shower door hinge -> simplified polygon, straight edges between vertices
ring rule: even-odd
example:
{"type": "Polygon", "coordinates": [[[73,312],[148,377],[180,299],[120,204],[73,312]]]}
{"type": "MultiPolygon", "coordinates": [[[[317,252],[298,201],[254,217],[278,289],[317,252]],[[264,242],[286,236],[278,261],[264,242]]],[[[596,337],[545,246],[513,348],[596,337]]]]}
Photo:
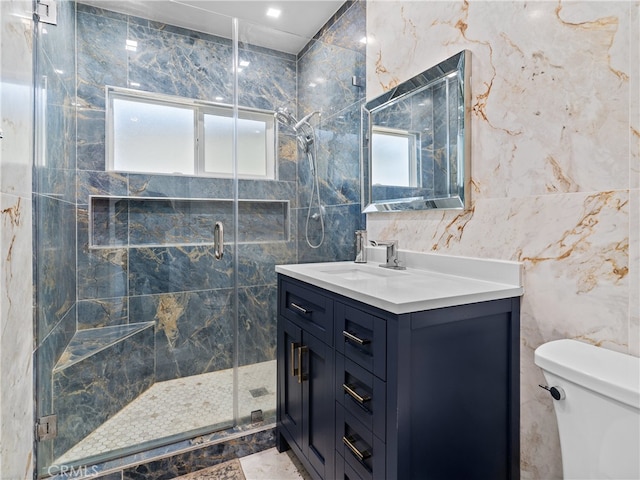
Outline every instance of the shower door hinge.
{"type": "Polygon", "coordinates": [[[57,415],[47,415],[39,418],[36,424],[36,441],[43,441],[55,438],[57,435],[57,415]]]}
{"type": "Polygon", "coordinates": [[[34,14],[36,21],[45,23],[53,25],[57,25],[57,0],[37,0],[36,5],[36,10],[34,14]]]}

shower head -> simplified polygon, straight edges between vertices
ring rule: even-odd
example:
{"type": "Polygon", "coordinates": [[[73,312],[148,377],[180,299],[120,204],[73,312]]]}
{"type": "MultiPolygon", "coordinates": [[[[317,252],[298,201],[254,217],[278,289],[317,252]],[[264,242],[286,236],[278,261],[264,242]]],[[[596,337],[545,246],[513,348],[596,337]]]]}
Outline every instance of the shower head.
{"type": "Polygon", "coordinates": [[[308,124],[308,120],[316,114],[321,115],[321,111],[313,111],[305,116],[293,126],[294,130],[298,130],[302,125],[307,124],[308,124]]]}
{"type": "Polygon", "coordinates": [[[291,127],[295,130],[297,130],[296,125],[297,121],[293,115],[285,108],[280,108],[276,111],[274,115],[277,121],[291,127]]]}
{"type": "Polygon", "coordinates": [[[307,154],[310,150],[310,146],[315,142],[315,135],[314,130],[308,121],[314,114],[322,114],[318,111],[314,111],[304,117],[299,121],[290,113],[286,107],[279,107],[274,114],[277,121],[292,128],[296,134],[296,138],[299,146],[307,154]]]}

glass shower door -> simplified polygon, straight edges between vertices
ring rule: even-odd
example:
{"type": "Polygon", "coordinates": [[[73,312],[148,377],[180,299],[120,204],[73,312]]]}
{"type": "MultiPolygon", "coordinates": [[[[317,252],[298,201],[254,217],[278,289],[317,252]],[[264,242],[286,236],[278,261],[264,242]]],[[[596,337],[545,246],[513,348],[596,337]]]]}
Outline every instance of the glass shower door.
{"type": "MultiPolygon", "coordinates": [[[[237,425],[238,335],[237,246],[238,182],[234,175],[211,175],[202,169],[200,118],[214,103],[235,121],[237,114],[234,73],[235,52],[232,37],[217,36],[148,21],[140,14],[125,14],[70,1],[58,1],[58,25],[38,24],[35,53],[36,70],[37,150],[34,165],[35,178],[36,258],[37,414],[40,423],[37,450],[38,474],[44,476],[87,466],[237,425]],[[192,147],[171,151],[167,133],[176,134],[161,111],[173,108],[194,119],[181,136],[184,146],[192,130],[192,147]],[[156,169],[162,156],[178,162],[185,173],[156,169]],[[140,163],[121,163],[123,151],[140,163]]],[[[233,19],[217,16],[210,21],[220,21],[233,31],[233,19]]],[[[235,127],[227,140],[234,157],[235,127]]]]}

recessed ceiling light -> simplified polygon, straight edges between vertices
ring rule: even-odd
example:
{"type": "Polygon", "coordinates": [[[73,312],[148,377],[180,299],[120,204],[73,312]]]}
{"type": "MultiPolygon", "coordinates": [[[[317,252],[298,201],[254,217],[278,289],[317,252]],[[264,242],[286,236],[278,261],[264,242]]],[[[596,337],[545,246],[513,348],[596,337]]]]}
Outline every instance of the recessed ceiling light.
{"type": "Polygon", "coordinates": [[[142,85],[138,82],[136,82],[130,81],[129,84],[130,86],[135,87],[139,87],[142,85]]]}
{"type": "Polygon", "coordinates": [[[215,99],[217,101],[222,101],[223,99],[223,97],[221,96],[216,96],[215,99]]]}
{"type": "Polygon", "coordinates": [[[317,86],[317,84],[312,82],[307,85],[312,88],[317,86]]]}
{"type": "Polygon", "coordinates": [[[366,36],[360,39],[360,43],[365,44],[367,44],[368,40],[366,36]]]}
{"type": "Polygon", "coordinates": [[[126,42],[125,49],[131,51],[136,51],[137,49],[138,42],[134,40],[127,39],[126,42]]]}
{"type": "Polygon", "coordinates": [[[250,62],[245,60],[241,60],[239,63],[239,64],[241,67],[245,67],[249,66],[250,62]]]}
{"type": "Polygon", "coordinates": [[[282,11],[276,8],[269,8],[266,13],[267,16],[274,18],[278,18],[280,16],[281,12],[282,11]]]}

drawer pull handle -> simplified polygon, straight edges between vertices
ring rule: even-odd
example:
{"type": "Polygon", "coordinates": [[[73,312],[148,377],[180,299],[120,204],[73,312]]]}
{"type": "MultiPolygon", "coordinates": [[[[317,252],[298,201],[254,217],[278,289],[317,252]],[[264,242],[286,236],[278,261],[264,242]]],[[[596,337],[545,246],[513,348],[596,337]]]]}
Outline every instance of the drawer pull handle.
{"type": "Polygon", "coordinates": [[[357,458],[361,463],[372,455],[367,451],[362,452],[352,443],[356,440],[351,437],[342,436],[343,442],[351,451],[357,458]]]}
{"type": "Polygon", "coordinates": [[[310,313],[313,311],[309,310],[305,309],[305,308],[300,306],[293,302],[291,302],[290,305],[291,309],[292,308],[300,313],[305,314],[305,315],[310,313]]]}
{"type": "Polygon", "coordinates": [[[371,397],[368,395],[362,396],[357,393],[353,388],[353,387],[347,384],[343,384],[343,388],[346,393],[356,401],[360,404],[363,405],[367,402],[371,400],[371,397]]]}
{"type": "Polygon", "coordinates": [[[356,336],[345,330],[342,331],[343,335],[347,340],[351,341],[360,345],[366,345],[371,343],[371,340],[367,339],[362,339],[356,336]]]}

